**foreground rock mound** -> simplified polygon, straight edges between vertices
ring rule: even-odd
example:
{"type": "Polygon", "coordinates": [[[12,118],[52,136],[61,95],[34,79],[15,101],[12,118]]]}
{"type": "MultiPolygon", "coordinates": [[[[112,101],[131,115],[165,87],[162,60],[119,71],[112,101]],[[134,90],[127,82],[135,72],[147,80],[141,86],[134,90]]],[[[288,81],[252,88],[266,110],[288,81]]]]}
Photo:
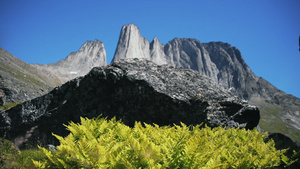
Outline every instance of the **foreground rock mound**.
{"type": "Polygon", "coordinates": [[[204,122],[211,126],[215,126],[224,125],[228,127],[244,127],[248,129],[252,129],[257,126],[260,118],[259,111],[256,106],[252,106],[240,100],[227,90],[215,83],[209,78],[193,70],[178,69],[164,65],[157,65],[150,61],[142,59],[128,59],[126,60],[121,60],[105,67],[97,67],[92,69],[89,74],[83,77],[77,78],[53,90],[48,94],[43,96],[19,105],[7,111],[1,113],[0,120],[0,137],[5,137],[20,145],[26,142],[34,145],[57,144],[57,140],[50,134],[53,133],[64,136],[69,133],[63,125],[71,121],[78,122],[80,116],[92,118],[101,114],[110,118],[114,116],[122,120],[126,125],[133,126],[135,121],[165,125],[182,122],[189,125],[199,124],[204,122]]]}

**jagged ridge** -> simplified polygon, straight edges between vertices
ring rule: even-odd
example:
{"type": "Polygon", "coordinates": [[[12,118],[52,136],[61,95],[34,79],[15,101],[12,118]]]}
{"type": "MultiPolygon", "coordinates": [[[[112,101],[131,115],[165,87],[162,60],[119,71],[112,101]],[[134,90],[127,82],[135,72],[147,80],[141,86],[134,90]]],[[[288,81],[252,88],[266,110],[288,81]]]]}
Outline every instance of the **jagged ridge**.
{"type": "Polygon", "coordinates": [[[212,79],[217,83],[230,90],[238,96],[258,106],[262,111],[262,119],[261,124],[262,128],[271,132],[277,132],[284,133],[300,143],[300,99],[293,96],[289,95],[278,89],[264,79],[255,75],[244,61],[240,52],[237,48],[233,47],[227,43],[219,42],[202,43],[195,39],[182,39],[176,38],[164,45],[156,38],[151,43],[139,34],[141,33],[135,24],[123,25],[115,56],[114,54],[113,62],[126,58],[146,58],[158,64],[167,64],[179,68],[183,68],[196,70],[212,79]],[[278,126],[277,128],[271,127],[275,122],[278,126]]]}
{"type": "Polygon", "coordinates": [[[107,65],[106,56],[106,52],[104,46],[104,44],[98,40],[94,40],[96,41],[88,41],[83,45],[81,47],[77,52],[73,52],[65,59],[57,62],[57,63],[42,65],[35,64],[36,67],[42,70],[47,70],[60,79],[62,84],[66,82],[79,76],[83,76],[85,75],[94,67],[107,65]]]}

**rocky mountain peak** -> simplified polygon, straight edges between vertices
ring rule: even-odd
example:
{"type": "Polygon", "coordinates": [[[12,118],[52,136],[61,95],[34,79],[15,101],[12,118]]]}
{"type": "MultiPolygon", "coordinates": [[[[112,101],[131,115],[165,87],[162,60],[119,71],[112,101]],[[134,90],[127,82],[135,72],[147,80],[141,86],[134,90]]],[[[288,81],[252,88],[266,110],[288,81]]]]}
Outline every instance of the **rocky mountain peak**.
{"type": "Polygon", "coordinates": [[[107,65],[106,56],[106,52],[104,46],[104,44],[98,40],[94,40],[96,41],[88,41],[82,45],[78,51],[76,52],[72,52],[67,58],[56,63],[44,65],[35,65],[40,69],[45,70],[57,76],[61,81],[61,83],[64,83],[79,76],[83,76],[86,74],[94,67],[107,65]]]}
{"type": "Polygon", "coordinates": [[[113,61],[116,61],[120,59],[129,58],[145,58],[150,59],[150,51],[149,53],[150,42],[140,35],[140,32],[137,26],[133,24],[128,24],[130,25],[125,25],[122,27],[116,51],[114,56],[113,61]]]}
{"type": "Polygon", "coordinates": [[[140,31],[138,27],[134,24],[131,23],[131,24],[124,25],[122,28],[121,34],[122,33],[128,34],[139,35],[140,37],[140,31]]]}
{"type": "Polygon", "coordinates": [[[96,39],[93,41],[88,41],[83,44],[80,48],[79,51],[89,50],[93,50],[95,48],[100,48],[102,47],[103,49],[104,45],[104,44],[98,40],[96,39]]]}
{"type": "Polygon", "coordinates": [[[130,25],[125,25],[122,27],[116,51],[112,62],[119,61],[117,60],[128,58],[144,58],[150,60],[151,60],[157,64],[167,64],[163,50],[163,46],[155,36],[154,40],[150,43],[145,37],[141,36],[139,28],[136,25],[132,24],[128,24],[130,25]]]}
{"type": "Polygon", "coordinates": [[[164,45],[160,42],[156,36],[155,36],[153,40],[150,45],[150,60],[157,64],[161,65],[162,64],[166,64],[168,63],[166,59],[166,56],[164,52],[164,45]]]}

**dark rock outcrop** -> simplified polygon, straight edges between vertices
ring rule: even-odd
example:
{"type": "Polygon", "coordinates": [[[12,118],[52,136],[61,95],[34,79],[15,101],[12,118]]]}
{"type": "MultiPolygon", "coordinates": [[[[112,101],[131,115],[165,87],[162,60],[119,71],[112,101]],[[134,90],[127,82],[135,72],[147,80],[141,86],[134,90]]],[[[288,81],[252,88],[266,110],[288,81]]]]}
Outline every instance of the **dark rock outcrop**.
{"type": "Polygon", "coordinates": [[[4,137],[19,143],[29,143],[32,145],[38,144],[42,145],[58,143],[50,133],[54,133],[64,136],[68,134],[68,132],[63,125],[71,121],[78,122],[80,116],[92,118],[101,114],[110,118],[115,116],[129,126],[133,126],[135,121],[142,121],[148,123],[155,123],[161,125],[171,125],[175,123],[183,122],[189,125],[199,124],[204,122],[213,127],[223,125],[229,127],[244,127],[250,129],[256,127],[260,119],[259,110],[234,96],[230,91],[215,83],[210,79],[193,70],[182,69],[178,69],[164,65],[157,65],[150,61],[142,59],[129,59],[125,60],[121,60],[105,67],[97,67],[92,69],[86,76],[74,79],[61,86],[54,89],[48,94],[16,106],[0,114],[0,137],[4,137]]]}

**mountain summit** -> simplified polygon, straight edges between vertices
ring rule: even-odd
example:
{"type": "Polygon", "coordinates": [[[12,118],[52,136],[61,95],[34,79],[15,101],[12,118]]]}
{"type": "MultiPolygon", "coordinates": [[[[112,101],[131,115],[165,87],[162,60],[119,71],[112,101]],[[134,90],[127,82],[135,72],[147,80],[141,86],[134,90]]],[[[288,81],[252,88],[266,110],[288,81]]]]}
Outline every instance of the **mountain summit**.
{"type": "Polygon", "coordinates": [[[36,64],[35,66],[43,70],[44,69],[50,72],[55,75],[60,79],[62,83],[64,83],[79,76],[83,76],[87,74],[93,67],[103,66],[107,65],[106,56],[106,52],[104,46],[104,44],[98,40],[94,40],[96,41],[88,41],[84,44],[81,47],[77,52],[73,52],[65,59],[52,64],[40,65],[36,64]]]}
{"type": "Polygon", "coordinates": [[[220,84],[229,89],[234,90],[236,94],[245,99],[249,99],[252,93],[246,92],[251,90],[251,84],[248,82],[256,82],[258,79],[244,61],[239,50],[226,43],[218,42],[204,43],[200,43],[200,41],[195,39],[182,39],[176,38],[169,42],[165,45],[161,44],[156,36],[151,43],[140,35],[139,29],[135,24],[123,25],[121,32],[115,55],[112,62],[122,59],[129,58],[145,58],[152,61],[157,64],[167,64],[179,68],[183,68],[196,70],[213,79],[215,82],[220,84]]]}
{"type": "Polygon", "coordinates": [[[147,39],[142,36],[141,36],[139,28],[136,25],[132,24],[128,24],[130,25],[125,25],[122,27],[117,47],[114,57],[112,62],[114,62],[121,59],[130,58],[145,58],[152,61],[157,64],[162,65],[160,64],[165,64],[168,62],[166,62],[163,50],[163,45],[159,42],[157,38],[154,38],[153,42],[150,43],[147,39]]]}

